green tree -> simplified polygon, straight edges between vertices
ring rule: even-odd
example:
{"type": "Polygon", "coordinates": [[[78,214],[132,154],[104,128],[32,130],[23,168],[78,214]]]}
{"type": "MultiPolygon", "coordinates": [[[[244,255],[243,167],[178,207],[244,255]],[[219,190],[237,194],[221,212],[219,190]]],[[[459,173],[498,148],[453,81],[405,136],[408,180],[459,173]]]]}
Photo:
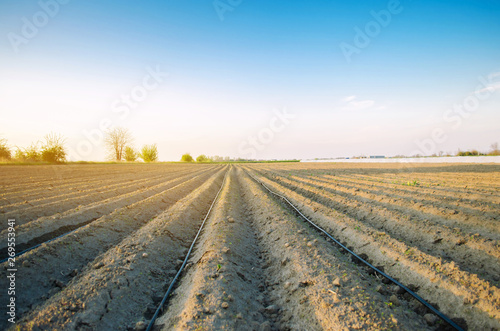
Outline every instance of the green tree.
{"type": "Polygon", "coordinates": [[[183,162],[192,162],[194,161],[192,156],[188,153],[182,155],[181,160],[183,162]]]}
{"type": "Polygon", "coordinates": [[[65,139],[63,136],[54,133],[50,133],[44,137],[45,141],[42,147],[41,155],[41,159],[46,162],[55,163],[61,163],[66,161],[67,154],[64,147],[65,139]]]}
{"type": "Polygon", "coordinates": [[[203,155],[199,155],[196,159],[197,162],[211,162],[211,159],[205,155],[201,154],[203,155]]]}
{"type": "Polygon", "coordinates": [[[2,138],[0,138],[0,160],[11,160],[11,151],[7,144],[7,140],[2,138]]]}
{"type": "Polygon", "coordinates": [[[158,152],[156,143],[151,145],[145,145],[142,147],[140,156],[144,161],[145,162],[156,162],[158,159],[158,152]]]}
{"type": "Polygon", "coordinates": [[[25,161],[26,157],[25,153],[21,148],[17,147],[14,158],[19,161],[25,161]]]}
{"type": "Polygon", "coordinates": [[[24,162],[40,162],[42,159],[42,155],[39,147],[39,143],[32,143],[31,145],[23,150],[22,149],[18,147],[16,153],[16,159],[17,159],[24,162]]]}
{"type": "Polygon", "coordinates": [[[132,147],[128,146],[125,148],[125,152],[124,157],[126,161],[131,162],[136,161],[139,155],[138,154],[132,147]]]}

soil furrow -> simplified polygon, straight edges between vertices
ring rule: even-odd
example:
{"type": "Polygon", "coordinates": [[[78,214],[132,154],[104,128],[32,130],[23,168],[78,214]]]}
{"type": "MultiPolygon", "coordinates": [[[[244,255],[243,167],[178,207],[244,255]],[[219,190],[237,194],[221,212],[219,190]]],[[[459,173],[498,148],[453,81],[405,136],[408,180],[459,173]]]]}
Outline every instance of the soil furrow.
{"type": "MultiPolygon", "coordinates": [[[[305,215],[362,258],[402,283],[465,329],[476,330],[500,330],[500,166],[492,164],[300,163],[279,163],[211,164],[128,163],[43,166],[6,166],[0,168],[0,239],[0,254],[6,254],[7,238],[6,219],[15,216],[16,252],[40,243],[36,248],[16,258],[16,326],[0,319],[0,329],[11,327],[29,330],[113,330],[144,331],[184,259],[191,243],[218,190],[220,194],[175,289],[156,322],[154,330],[356,330],[450,330],[443,322],[413,297],[356,259],[308,223],[282,199],[268,192],[260,182],[287,197],[305,215]]],[[[6,309],[10,294],[0,290],[0,305],[6,309]]],[[[12,285],[7,277],[1,277],[0,286],[6,289],[12,285]]],[[[7,262],[0,266],[7,272],[7,262]]]]}
{"type": "Polygon", "coordinates": [[[422,252],[442,258],[447,261],[453,260],[463,270],[474,273],[480,277],[496,284],[500,281],[500,249],[494,240],[478,237],[475,232],[472,238],[467,235],[453,230],[446,226],[429,223],[429,217],[418,216],[392,210],[386,206],[379,208],[377,203],[372,200],[342,194],[342,198],[319,186],[311,187],[309,183],[305,185],[282,178],[278,178],[273,181],[278,181],[282,185],[297,192],[307,198],[324,205],[339,210],[349,216],[360,220],[375,229],[384,231],[392,237],[409,245],[415,246],[422,252]]]}
{"type": "Polygon", "coordinates": [[[296,192],[277,183],[269,181],[264,177],[260,177],[266,184],[285,195],[293,202],[300,207],[305,214],[315,220],[324,228],[347,245],[352,247],[357,254],[364,254],[371,263],[385,269],[390,275],[399,279],[406,284],[414,284],[418,289],[417,293],[432,303],[437,303],[439,308],[451,317],[465,319],[469,325],[475,329],[498,328],[500,312],[497,308],[500,302],[500,292],[498,288],[472,274],[459,270],[453,261],[447,262],[419,251],[411,245],[400,242],[364,223],[300,195],[296,192]]]}
{"type": "MultiPolygon", "coordinates": [[[[187,170],[193,168],[188,165],[152,165],[148,168],[140,164],[134,165],[107,165],[116,169],[114,172],[108,172],[100,166],[82,165],[83,166],[73,165],[63,166],[42,181],[38,181],[38,177],[26,176],[30,180],[25,184],[17,183],[8,187],[3,188],[0,197],[19,202],[15,199],[22,199],[23,196],[27,196],[54,193],[52,192],[46,192],[51,188],[57,187],[60,191],[75,187],[79,189],[87,187],[89,185],[98,185],[101,181],[118,182],[123,182],[128,180],[132,174],[135,178],[148,178],[162,173],[167,174],[175,170],[187,170]],[[66,176],[73,172],[81,172],[83,176],[66,176]]],[[[43,166],[31,167],[30,170],[35,169],[42,172],[49,172],[50,168],[46,168],[43,166]]],[[[5,179],[9,172],[5,172],[1,178],[5,179]]],[[[14,166],[11,170],[17,170],[14,166]]]]}
{"type": "MultiPolygon", "coordinates": [[[[182,184],[139,202],[131,206],[122,208],[83,227],[71,234],[43,245],[36,249],[26,254],[16,258],[18,264],[23,266],[19,273],[19,278],[24,280],[18,286],[19,296],[15,297],[19,307],[23,307],[20,315],[32,309],[38,304],[55,295],[70,282],[74,277],[83,273],[82,269],[99,269],[104,266],[99,255],[113,247],[128,236],[135,237],[134,231],[148,224],[157,216],[164,213],[166,209],[177,204],[176,210],[187,203],[186,197],[199,191],[206,192],[200,188],[207,188],[208,183],[213,183],[220,177],[223,171],[219,168],[202,175],[193,180],[187,180],[182,184]],[[83,268],[92,261],[94,261],[92,267],[83,268]]],[[[173,214],[169,212],[168,216],[162,217],[155,224],[164,222],[173,214]]],[[[119,255],[114,257],[117,263],[123,263],[124,259],[119,255]]],[[[1,293],[0,297],[2,304],[6,299],[5,293],[1,293]]],[[[6,281],[4,277],[0,281],[0,285],[5,285],[6,281]]],[[[57,308],[65,312],[64,305],[57,308]]],[[[150,232],[145,232],[150,236],[154,236],[150,232]]],[[[100,272],[108,272],[106,268],[100,272]]],[[[182,235],[175,230],[176,235],[182,235]]],[[[192,210],[197,211],[196,205],[192,210]]]]}
{"type": "Polygon", "coordinates": [[[265,248],[265,258],[272,261],[266,270],[275,280],[272,289],[272,293],[283,312],[280,328],[295,330],[341,330],[364,329],[394,329],[403,328],[424,330],[429,329],[423,317],[410,310],[410,304],[402,296],[397,294],[397,290],[380,282],[375,276],[368,276],[363,269],[351,261],[350,257],[343,254],[308,225],[292,211],[287,208],[246,175],[242,180],[248,191],[248,203],[253,205],[254,215],[259,226],[260,242],[265,248]]]}
{"type": "Polygon", "coordinates": [[[265,276],[262,253],[257,241],[255,228],[251,218],[247,216],[250,212],[244,202],[245,195],[239,182],[239,175],[233,167],[220,197],[206,225],[203,233],[190,260],[191,267],[185,274],[168,305],[169,308],[163,316],[157,320],[155,328],[169,330],[222,330],[279,329],[278,319],[279,311],[273,303],[267,290],[273,280],[265,276]]]}
{"type": "MultiPolygon", "coordinates": [[[[497,231],[500,227],[497,219],[500,219],[500,215],[497,210],[498,205],[491,204],[478,206],[477,209],[473,209],[461,206],[462,199],[454,200],[453,203],[442,203],[438,205],[433,201],[428,200],[433,197],[426,195],[424,199],[418,199],[418,194],[408,197],[398,195],[388,192],[365,189],[354,183],[348,186],[340,185],[335,181],[320,180],[312,178],[304,178],[300,176],[289,176],[284,179],[294,180],[303,184],[310,185],[352,199],[367,201],[366,199],[370,200],[371,204],[394,210],[406,214],[410,214],[419,218],[426,219],[448,227],[456,227],[464,231],[472,234],[479,233],[484,236],[495,236],[497,231]]],[[[277,178],[284,178],[279,173],[269,172],[277,175],[277,178]]],[[[500,239],[500,235],[491,239],[500,239]]]]}
{"type": "MultiPolygon", "coordinates": [[[[499,212],[483,214],[483,218],[479,218],[479,212],[474,215],[464,215],[463,211],[458,207],[454,207],[453,209],[429,207],[423,200],[419,201],[415,199],[407,203],[404,201],[394,199],[390,195],[380,194],[368,194],[359,189],[354,188],[350,190],[345,190],[334,185],[320,181],[300,179],[293,176],[283,180],[289,180],[308,186],[331,193],[350,200],[362,202],[371,206],[390,211],[404,218],[410,217],[415,219],[419,219],[425,222],[430,222],[445,228],[453,228],[455,232],[463,232],[472,235],[478,234],[492,240],[500,240],[500,234],[497,233],[500,227],[496,218],[500,217],[499,212]]],[[[276,179],[281,180],[279,176],[276,179]]]]}
{"type": "MultiPolygon", "coordinates": [[[[123,208],[131,205],[137,202],[160,193],[184,182],[188,178],[194,175],[198,176],[214,170],[201,169],[199,172],[174,179],[158,184],[153,187],[128,193],[102,201],[97,201],[85,206],[67,211],[61,214],[55,214],[54,216],[42,217],[34,221],[24,224],[21,221],[16,230],[17,241],[15,245],[22,245],[26,244],[34,239],[49,233],[57,232],[59,228],[84,224],[89,220],[99,218],[112,212],[116,209],[123,208]]],[[[0,246],[0,250],[4,250],[7,244],[3,242],[0,246]]],[[[6,229],[0,235],[6,235],[6,229]]]]}
{"type": "Polygon", "coordinates": [[[113,202],[120,199],[121,196],[127,196],[136,192],[155,188],[162,185],[170,179],[181,177],[189,174],[193,171],[182,171],[184,172],[174,173],[168,175],[156,176],[151,179],[146,179],[139,181],[135,181],[131,183],[122,184],[115,188],[111,188],[100,185],[89,194],[82,192],[73,193],[74,197],[66,196],[57,201],[37,205],[30,201],[26,201],[30,207],[19,209],[4,213],[0,219],[16,218],[23,221],[19,224],[25,224],[38,218],[45,216],[50,216],[56,213],[63,213],[75,208],[84,209],[96,201],[101,201],[98,203],[104,203],[113,202]]]}
{"type": "Polygon", "coordinates": [[[411,187],[412,182],[398,185],[381,185],[378,183],[365,183],[364,181],[344,180],[335,176],[322,176],[322,178],[307,175],[307,179],[313,180],[327,184],[333,184],[344,187],[347,189],[359,189],[371,194],[383,194],[388,197],[410,202],[418,202],[428,205],[432,205],[437,208],[459,209],[463,212],[471,214],[479,212],[494,213],[498,205],[497,200],[483,201],[471,197],[471,194],[449,195],[444,195],[440,194],[434,189],[426,188],[417,183],[414,189],[406,189],[398,186],[411,187]]]}
{"type": "Polygon", "coordinates": [[[5,184],[5,193],[27,193],[31,190],[39,190],[52,184],[62,188],[72,183],[79,184],[88,182],[90,180],[111,179],[117,176],[124,176],[124,173],[118,169],[114,171],[107,171],[101,167],[89,166],[82,166],[69,165],[65,166],[62,166],[55,170],[50,166],[40,166],[32,167],[28,170],[29,176],[24,175],[17,178],[12,178],[8,177],[10,171],[17,171],[16,166],[9,169],[3,166],[5,177],[1,180],[5,181],[7,178],[12,181],[12,184],[5,184]],[[45,175],[42,177],[34,175],[33,171],[37,171],[45,175]],[[97,178],[95,177],[96,169],[99,169],[100,176],[97,178]],[[81,174],[78,176],[71,175],[74,172],[81,174]]]}
{"type": "MultiPolygon", "coordinates": [[[[183,257],[214,197],[221,184],[224,170],[220,170],[195,188],[191,186],[188,194],[182,199],[176,198],[169,209],[157,216],[137,231],[118,242],[112,243],[113,247],[90,263],[57,294],[32,311],[19,324],[28,329],[41,329],[52,328],[72,330],[76,329],[109,330],[126,330],[132,328],[149,316],[163,293],[165,282],[174,277],[178,259],[183,257]],[[169,233],[175,233],[182,241],[170,239],[169,233]]],[[[103,223],[110,232],[114,230],[107,223],[103,223]]],[[[100,228],[98,236],[105,236],[100,228]]]]}
{"type": "Polygon", "coordinates": [[[444,195],[460,195],[464,193],[464,189],[467,189],[468,194],[473,194],[478,199],[489,199],[492,195],[497,198],[499,198],[497,185],[491,183],[491,176],[486,177],[484,176],[480,177],[476,176],[470,179],[463,176],[463,174],[457,173],[448,174],[444,172],[439,175],[435,175],[430,172],[428,173],[415,173],[410,170],[406,176],[378,177],[367,176],[358,174],[347,177],[356,180],[381,181],[387,184],[403,184],[412,181],[421,179],[424,188],[427,185],[433,189],[444,195]],[[490,181],[490,184],[478,185],[480,181],[490,181]],[[458,178],[460,182],[456,183],[458,178]]]}
{"type": "Polygon", "coordinates": [[[48,205],[49,203],[63,199],[70,199],[77,196],[107,190],[117,189],[121,187],[127,187],[142,182],[147,182],[162,177],[162,175],[158,175],[153,177],[149,177],[131,180],[125,180],[125,177],[111,180],[97,180],[90,184],[87,180],[87,185],[83,185],[79,183],[71,184],[67,188],[63,188],[56,186],[58,190],[54,190],[54,184],[50,185],[41,191],[30,195],[21,193],[18,197],[8,197],[10,201],[18,200],[12,204],[0,206],[0,212],[6,213],[18,208],[26,208],[43,205],[48,205]],[[53,193],[53,195],[47,195],[47,193],[53,193]],[[29,207],[24,206],[28,203],[29,207]]]}

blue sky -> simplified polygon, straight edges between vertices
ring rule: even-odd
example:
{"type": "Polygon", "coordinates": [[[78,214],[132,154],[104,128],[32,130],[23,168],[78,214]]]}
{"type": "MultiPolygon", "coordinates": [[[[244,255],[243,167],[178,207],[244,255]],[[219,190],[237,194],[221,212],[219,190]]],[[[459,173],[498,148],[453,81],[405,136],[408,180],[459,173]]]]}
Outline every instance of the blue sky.
{"type": "Polygon", "coordinates": [[[0,4],[0,137],[6,138],[11,146],[26,146],[52,131],[67,136],[67,146],[74,159],[101,160],[105,158],[99,125],[103,121],[130,129],[135,137],[135,147],[157,142],[162,160],[177,160],[184,153],[266,158],[304,158],[364,155],[428,154],[474,148],[487,151],[491,143],[499,141],[500,71],[500,2],[496,1],[303,1],[276,2],[243,0],[197,1],[59,1],[55,0],[25,1],[4,0],[0,4]],[[154,70],[161,72],[160,81],[125,112],[117,112],[117,104],[124,96],[138,91],[154,70]],[[367,35],[368,43],[347,59],[340,46],[347,44],[356,47],[355,38],[359,29],[367,35]],[[374,18],[373,13],[390,13],[382,24],[374,18]],[[290,120],[280,121],[278,113],[290,113],[290,120]],[[480,101],[475,92],[486,88],[485,96],[480,101]],[[435,129],[442,133],[439,140],[432,135],[435,129]],[[452,110],[468,103],[468,110],[452,110]],[[37,31],[26,28],[31,23],[37,31]]]}

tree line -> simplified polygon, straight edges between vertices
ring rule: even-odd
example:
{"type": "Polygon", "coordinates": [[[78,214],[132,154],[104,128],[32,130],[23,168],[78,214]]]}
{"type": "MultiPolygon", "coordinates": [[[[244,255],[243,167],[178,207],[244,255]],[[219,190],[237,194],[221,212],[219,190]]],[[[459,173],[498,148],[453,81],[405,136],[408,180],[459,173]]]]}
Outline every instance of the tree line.
{"type": "Polygon", "coordinates": [[[32,144],[25,148],[16,147],[14,154],[9,147],[6,139],[0,138],[0,161],[9,161],[13,160],[21,162],[38,162],[61,163],[66,161],[67,153],[64,147],[65,139],[63,136],[53,133],[48,133],[42,140],[32,144]]]}
{"type": "MultiPolygon", "coordinates": [[[[61,135],[54,133],[48,133],[42,140],[32,144],[25,148],[17,147],[13,153],[9,146],[6,139],[0,138],[0,161],[35,162],[60,163],[66,162],[67,156],[67,152],[64,146],[66,139],[61,135]]],[[[122,162],[120,161],[134,162],[140,159],[144,162],[158,162],[159,156],[158,149],[156,143],[148,145],[143,145],[141,149],[137,150],[132,146],[134,139],[132,134],[128,129],[121,127],[115,127],[105,132],[104,141],[108,160],[113,161],[122,162]]],[[[242,159],[232,159],[227,157],[199,155],[195,160],[188,152],[181,156],[181,162],[196,162],[200,163],[215,162],[246,161],[242,159]]],[[[456,155],[461,156],[490,155],[500,155],[500,150],[497,142],[490,146],[491,150],[487,153],[481,153],[476,150],[464,151],[459,150],[456,155]]]]}
{"type": "MultiPolygon", "coordinates": [[[[54,133],[48,133],[42,140],[32,144],[25,148],[16,146],[13,152],[8,144],[6,139],[0,138],[0,161],[13,161],[27,163],[47,162],[48,163],[63,163],[67,161],[68,154],[65,145],[66,139],[61,135],[54,133]]],[[[120,161],[134,162],[140,159],[144,162],[157,162],[159,158],[157,144],[143,145],[141,149],[137,150],[133,147],[134,138],[132,134],[128,129],[121,127],[115,127],[105,132],[104,137],[104,143],[107,155],[106,156],[109,161],[120,161]]],[[[202,154],[196,158],[196,162],[202,163],[209,162],[225,162],[232,160],[228,157],[222,157],[216,156],[210,157],[202,154]]],[[[195,160],[188,152],[181,157],[181,162],[195,162],[195,160]]]]}
{"type": "Polygon", "coordinates": [[[132,146],[134,139],[131,133],[128,129],[120,127],[116,127],[105,132],[104,142],[107,150],[109,160],[118,161],[125,161],[132,162],[136,161],[140,158],[145,162],[157,162],[159,157],[157,144],[145,145],[139,150],[135,150],[132,146]]]}
{"type": "MultiPolygon", "coordinates": [[[[34,163],[38,162],[57,163],[63,163],[67,161],[68,154],[65,145],[66,140],[62,135],[51,133],[45,136],[42,141],[38,141],[25,148],[16,146],[14,153],[9,146],[6,139],[0,137],[0,161],[12,161],[34,163]]],[[[135,150],[132,146],[134,138],[128,129],[120,127],[115,127],[105,132],[104,138],[104,142],[107,153],[107,159],[111,161],[127,161],[131,162],[136,161],[140,158],[145,162],[157,162],[159,157],[157,144],[145,145],[139,150],[135,150]]]]}

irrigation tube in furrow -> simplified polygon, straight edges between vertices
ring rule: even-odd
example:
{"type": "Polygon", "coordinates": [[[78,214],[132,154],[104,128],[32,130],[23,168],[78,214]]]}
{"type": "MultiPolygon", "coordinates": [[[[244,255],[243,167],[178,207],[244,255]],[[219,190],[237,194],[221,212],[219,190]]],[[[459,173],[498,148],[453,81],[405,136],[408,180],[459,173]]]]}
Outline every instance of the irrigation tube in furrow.
{"type": "Polygon", "coordinates": [[[435,308],[422,298],[401,283],[377,268],[368,262],[363,259],[351,250],[337,240],[327,232],[309,219],[294,205],[284,196],[278,193],[273,191],[257,178],[247,171],[247,174],[252,178],[258,183],[262,185],[267,191],[283,200],[293,209],[305,220],[318,230],[335,242],[338,245],[360,261],[361,262],[373,270],[386,278],[390,281],[399,286],[433,312],[440,318],[454,328],[460,331],[464,330],[454,322],[451,319],[435,308]]]}
{"type": "Polygon", "coordinates": [[[201,225],[191,245],[181,266],[174,278],[170,284],[168,289],[159,305],[154,314],[146,330],[147,331],[153,330],[152,329],[159,314],[162,310],[169,296],[173,290],[175,284],[177,280],[180,276],[187,262],[199,236],[217,200],[223,188],[226,181],[227,176],[231,168],[231,166],[227,169],[221,185],[201,225]]]}

